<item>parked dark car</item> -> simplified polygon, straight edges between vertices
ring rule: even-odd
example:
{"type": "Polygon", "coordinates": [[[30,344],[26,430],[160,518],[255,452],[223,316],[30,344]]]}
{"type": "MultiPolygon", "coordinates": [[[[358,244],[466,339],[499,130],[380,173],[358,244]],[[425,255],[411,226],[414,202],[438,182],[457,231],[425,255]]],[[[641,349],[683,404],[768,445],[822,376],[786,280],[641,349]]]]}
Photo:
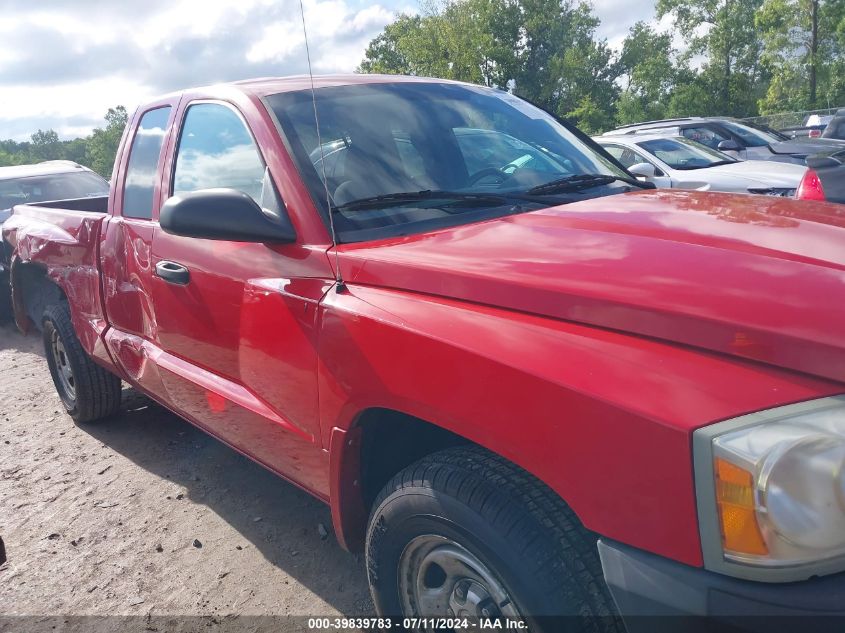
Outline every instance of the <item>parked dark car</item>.
{"type": "MultiPolygon", "coordinates": [[[[107,181],[91,170],[71,161],[57,160],[28,165],[0,167],[0,226],[11,215],[13,205],[33,203],[71,198],[85,198],[95,196],[108,195],[109,185],[107,181]]],[[[8,254],[4,245],[0,241],[0,323],[10,317],[9,301],[8,254]]]]}
{"type": "Polygon", "coordinates": [[[807,158],[808,168],[796,192],[795,198],[803,200],[825,201],[845,204],[845,149],[837,152],[829,152],[807,158]]]}
{"type": "Polygon", "coordinates": [[[605,137],[626,134],[658,134],[670,136],[683,136],[738,158],[748,160],[770,160],[800,164],[805,164],[807,156],[822,152],[828,149],[833,150],[843,147],[843,143],[834,139],[812,138],[791,138],[770,128],[726,117],[689,117],[627,125],[605,133],[605,137]]]}
{"type": "Polygon", "coordinates": [[[829,115],[811,114],[805,118],[801,126],[777,128],[780,132],[791,138],[803,137],[818,138],[822,137],[825,130],[830,121],[833,119],[833,115],[829,115]]]}
{"type": "Polygon", "coordinates": [[[843,108],[838,110],[834,117],[829,122],[822,134],[822,138],[826,139],[845,140],[845,108],[843,108]]]}

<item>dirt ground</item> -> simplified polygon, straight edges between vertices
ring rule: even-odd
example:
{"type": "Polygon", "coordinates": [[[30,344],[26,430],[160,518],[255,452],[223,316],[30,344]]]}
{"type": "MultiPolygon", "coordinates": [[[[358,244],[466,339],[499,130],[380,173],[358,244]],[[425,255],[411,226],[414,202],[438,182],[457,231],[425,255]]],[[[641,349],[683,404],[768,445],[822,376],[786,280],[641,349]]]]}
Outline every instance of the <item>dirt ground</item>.
{"type": "MultiPolygon", "coordinates": [[[[48,372],[39,335],[23,337],[8,325],[0,326],[0,536],[5,542],[9,562],[0,567],[0,630],[51,630],[60,616],[147,616],[207,616],[210,622],[235,621],[246,616],[356,616],[373,614],[361,558],[341,550],[333,536],[328,508],[160,407],[125,389],[122,414],[105,422],[78,426],[63,412],[48,372]]],[[[126,630],[125,619],[113,622],[113,630],[126,630]]]]}

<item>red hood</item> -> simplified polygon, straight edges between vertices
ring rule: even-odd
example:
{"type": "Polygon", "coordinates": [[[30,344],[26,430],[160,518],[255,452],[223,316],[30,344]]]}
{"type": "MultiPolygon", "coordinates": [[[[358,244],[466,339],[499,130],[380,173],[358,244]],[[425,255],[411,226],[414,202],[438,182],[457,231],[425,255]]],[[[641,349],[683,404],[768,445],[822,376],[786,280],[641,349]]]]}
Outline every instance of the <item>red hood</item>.
{"type": "Polygon", "coordinates": [[[644,335],[753,359],[845,382],[845,208],[838,205],[814,204],[766,197],[688,192],[644,191],[600,198],[441,231],[372,243],[343,246],[340,254],[343,277],[351,283],[381,286],[454,298],[644,335]]]}

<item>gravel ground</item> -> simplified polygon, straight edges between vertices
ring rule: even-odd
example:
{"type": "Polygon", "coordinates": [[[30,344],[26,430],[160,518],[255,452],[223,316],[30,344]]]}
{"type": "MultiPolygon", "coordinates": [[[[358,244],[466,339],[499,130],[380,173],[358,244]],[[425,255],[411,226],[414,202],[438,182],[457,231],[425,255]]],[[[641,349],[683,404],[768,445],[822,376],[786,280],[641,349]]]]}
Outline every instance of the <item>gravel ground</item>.
{"type": "MultiPolygon", "coordinates": [[[[7,325],[0,327],[0,536],[5,542],[9,562],[0,567],[0,630],[61,629],[50,622],[65,616],[141,616],[154,623],[156,617],[202,615],[212,622],[232,622],[247,616],[351,616],[372,614],[362,559],[342,550],[332,535],[329,508],[161,408],[126,388],[122,413],[106,422],[77,426],[63,411],[53,387],[38,334],[24,337],[7,325]],[[38,616],[18,620],[9,616],[38,616]]],[[[126,630],[125,619],[113,621],[113,630],[126,630]]],[[[147,626],[147,630],[174,630],[179,627],[147,626]]]]}

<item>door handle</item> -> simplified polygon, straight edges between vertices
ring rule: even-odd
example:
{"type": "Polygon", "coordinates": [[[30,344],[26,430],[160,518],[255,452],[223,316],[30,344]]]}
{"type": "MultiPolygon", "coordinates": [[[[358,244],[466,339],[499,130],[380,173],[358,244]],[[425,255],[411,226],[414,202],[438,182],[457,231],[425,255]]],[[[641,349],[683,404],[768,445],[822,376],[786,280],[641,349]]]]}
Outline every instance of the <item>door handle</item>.
{"type": "Polygon", "coordinates": [[[175,262],[163,260],[158,262],[155,267],[156,275],[167,282],[179,285],[185,285],[189,283],[190,279],[190,274],[188,269],[184,266],[175,262]]]}

